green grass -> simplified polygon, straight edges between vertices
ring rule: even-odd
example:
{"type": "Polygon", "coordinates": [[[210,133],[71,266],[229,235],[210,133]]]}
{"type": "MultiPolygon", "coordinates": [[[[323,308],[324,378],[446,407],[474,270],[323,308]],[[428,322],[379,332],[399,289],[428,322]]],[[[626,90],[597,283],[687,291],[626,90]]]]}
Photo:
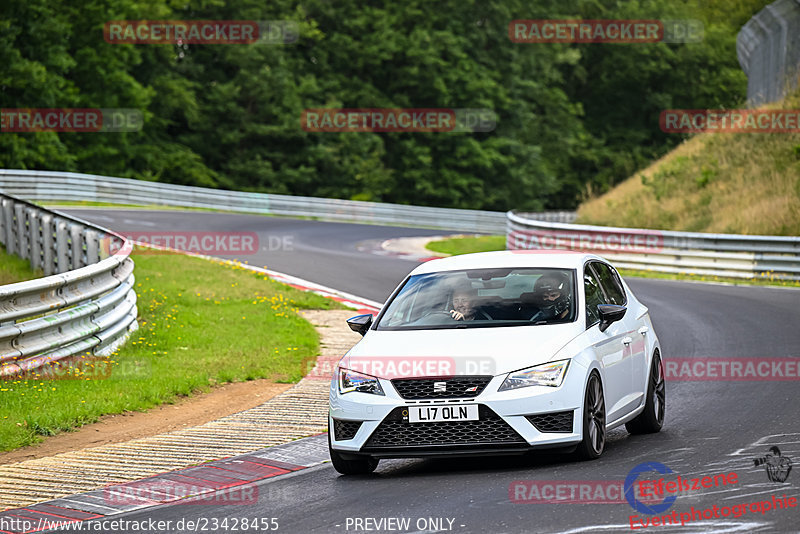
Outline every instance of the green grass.
{"type": "Polygon", "coordinates": [[[766,276],[762,278],[746,279],[727,277],[722,277],[711,275],[672,273],[667,273],[643,270],[623,269],[618,269],[620,274],[624,277],[646,278],[657,279],[703,282],[723,283],[733,285],[752,286],[793,287],[800,288],[800,281],[782,280],[770,276],[766,276]]]}
{"type": "Polygon", "coordinates": [[[505,250],[506,237],[502,235],[497,236],[463,237],[434,241],[427,244],[426,248],[432,251],[442,253],[453,255],[457,255],[471,253],[505,250]]]}
{"type": "MultiPolygon", "coordinates": [[[[800,287],[800,281],[780,280],[770,276],[754,279],[743,279],[694,274],[664,273],[644,270],[619,269],[620,274],[625,277],[631,277],[661,279],[708,282],[726,283],[736,285],[778,286],[787,287],[800,287]]],[[[505,236],[490,236],[486,237],[456,238],[434,241],[427,244],[426,248],[433,251],[456,255],[478,252],[505,250],[505,236]]]]}
{"type": "Polygon", "coordinates": [[[206,391],[218,384],[264,378],[290,383],[298,381],[309,369],[319,352],[319,338],[313,326],[294,312],[298,309],[322,309],[342,307],[333,300],[286,286],[240,267],[179,255],[158,255],[134,253],[140,328],[117,353],[104,360],[82,361],[68,380],[36,379],[0,382],[0,450],[9,450],[34,443],[46,436],[96,421],[101,415],[146,410],[160,404],[174,402],[178,397],[206,391]]]}
{"type": "Polygon", "coordinates": [[[43,276],[41,269],[37,270],[32,269],[29,262],[18,257],[7,253],[4,246],[0,245],[0,285],[4,285],[29,280],[43,276]]]}

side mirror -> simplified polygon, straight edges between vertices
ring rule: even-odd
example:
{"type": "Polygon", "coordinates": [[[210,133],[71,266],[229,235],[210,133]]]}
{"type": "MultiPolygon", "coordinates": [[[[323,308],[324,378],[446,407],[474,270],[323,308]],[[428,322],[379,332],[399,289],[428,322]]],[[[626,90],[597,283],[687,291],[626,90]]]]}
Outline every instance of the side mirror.
{"type": "Polygon", "coordinates": [[[350,329],[364,336],[369,329],[372,324],[373,316],[372,314],[365,314],[352,317],[347,320],[347,323],[350,329]]]}
{"type": "Polygon", "coordinates": [[[612,323],[621,320],[626,313],[627,309],[625,306],[608,304],[599,304],[597,307],[601,321],[599,327],[601,332],[605,331],[612,323]]]}

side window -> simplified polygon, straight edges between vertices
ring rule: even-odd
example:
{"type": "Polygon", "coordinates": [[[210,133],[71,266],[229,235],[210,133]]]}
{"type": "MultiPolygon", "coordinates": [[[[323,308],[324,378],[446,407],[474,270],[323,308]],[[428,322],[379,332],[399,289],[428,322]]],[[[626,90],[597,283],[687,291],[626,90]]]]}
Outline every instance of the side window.
{"type": "Polygon", "coordinates": [[[600,285],[593,272],[589,269],[587,264],[584,271],[584,286],[586,298],[586,309],[587,321],[586,326],[587,328],[600,321],[597,309],[597,305],[604,303],[604,297],[600,285]]]}
{"type": "Polygon", "coordinates": [[[597,275],[601,286],[608,299],[608,304],[626,305],[626,298],[624,290],[619,280],[617,273],[606,264],[599,262],[592,262],[591,265],[597,275]]]}

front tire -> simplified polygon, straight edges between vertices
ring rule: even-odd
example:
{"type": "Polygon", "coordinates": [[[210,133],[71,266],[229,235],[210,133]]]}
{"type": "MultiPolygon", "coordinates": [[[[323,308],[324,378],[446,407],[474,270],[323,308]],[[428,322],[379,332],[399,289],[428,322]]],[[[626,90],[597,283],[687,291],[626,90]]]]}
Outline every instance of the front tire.
{"type": "Polygon", "coordinates": [[[376,468],[379,462],[376,458],[366,456],[350,460],[344,459],[337,451],[332,448],[331,444],[330,429],[328,435],[329,452],[332,464],[335,470],[341,474],[346,475],[360,475],[372,473],[376,468]]]}
{"type": "Polygon", "coordinates": [[[592,460],[600,457],[604,451],[606,432],[606,417],[603,390],[599,374],[593,370],[587,383],[583,409],[582,434],[583,438],[577,447],[576,453],[579,459],[592,460]]]}
{"type": "Polygon", "coordinates": [[[665,383],[662,363],[659,352],[655,351],[648,380],[647,398],[643,412],[626,424],[627,431],[632,434],[642,434],[659,432],[663,425],[665,414],[665,383]]]}

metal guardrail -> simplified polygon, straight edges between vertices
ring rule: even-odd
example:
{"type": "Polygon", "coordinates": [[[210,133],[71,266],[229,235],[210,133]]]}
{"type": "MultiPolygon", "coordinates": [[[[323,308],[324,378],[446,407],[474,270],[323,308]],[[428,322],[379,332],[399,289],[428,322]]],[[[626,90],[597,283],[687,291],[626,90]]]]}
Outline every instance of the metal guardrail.
{"type": "MultiPolygon", "coordinates": [[[[310,217],[333,221],[353,221],[377,224],[396,224],[466,232],[504,234],[506,225],[506,215],[502,212],[441,208],[346,200],[231,191],[83,174],[45,171],[0,170],[0,190],[34,201],[92,201],[117,204],[156,205],[197,208],[208,208],[237,212],[310,217]]],[[[574,212],[547,212],[536,214],[540,219],[558,222],[572,222],[575,218],[574,212]]]]}
{"type": "Polygon", "coordinates": [[[747,100],[749,106],[754,107],[780,99],[797,86],[800,69],[800,0],[777,0],[760,11],[743,26],[737,37],[737,54],[741,66],[748,77],[747,100]]]}
{"type": "Polygon", "coordinates": [[[53,362],[79,355],[108,356],[123,342],[129,333],[138,327],[133,261],[128,257],[132,248],[128,240],[101,227],[38,206],[0,192],[0,240],[8,252],[29,260],[33,269],[42,269],[46,276],[38,279],[0,286],[0,377],[12,377],[38,370],[53,362]],[[109,250],[118,250],[111,256],[109,250]]]}
{"type": "Polygon", "coordinates": [[[613,261],[617,267],[675,273],[686,273],[744,278],[767,278],[800,280],[800,237],[734,235],[728,234],[693,233],[552,223],[535,220],[523,213],[507,212],[507,248],[511,250],[528,249],[561,249],[580,250],[598,254],[613,261]]]}

